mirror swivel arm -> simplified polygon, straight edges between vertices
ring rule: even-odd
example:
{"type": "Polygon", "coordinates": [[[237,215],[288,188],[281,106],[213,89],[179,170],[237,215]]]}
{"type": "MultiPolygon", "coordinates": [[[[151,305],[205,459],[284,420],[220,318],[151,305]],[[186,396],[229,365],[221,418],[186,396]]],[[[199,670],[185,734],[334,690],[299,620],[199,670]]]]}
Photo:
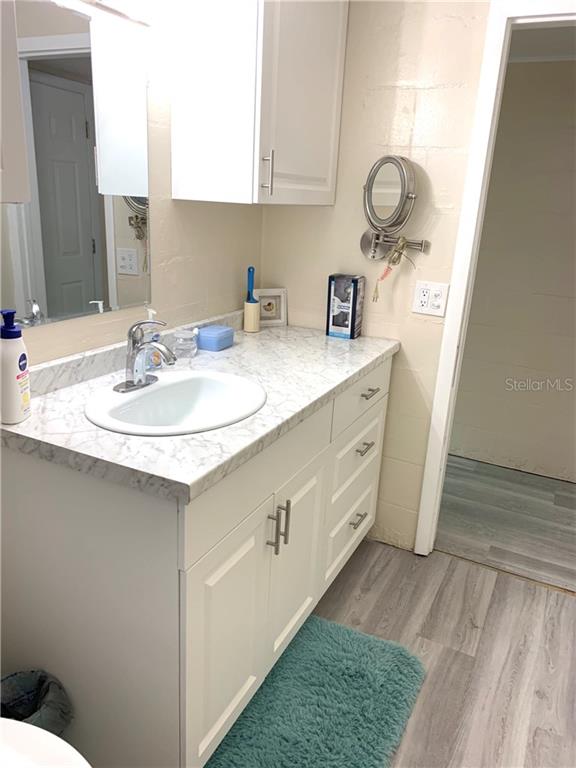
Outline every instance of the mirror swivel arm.
{"type": "MultiPolygon", "coordinates": [[[[417,240],[405,238],[405,246],[411,249],[417,250],[424,253],[429,247],[429,242],[426,240],[417,240]]],[[[401,238],[392,236],[383,231],[379,233],[374,233],[379,242],[389,245],[397,245],[401,238]]]]}
{"type": "Polygon", "coordinates": [[[377,261],[389,258],[391,246],[393,250],[402,240],[402,250],[407,248],[423,252],[427,252],[429,245],[429,241],[404,238],[401,236],[395,236],[383,231],[377,232],[373,230],[367,230],[364,234],[361,240],[361,248],[364,255],[369,259],[373,261],[377,261]]]}

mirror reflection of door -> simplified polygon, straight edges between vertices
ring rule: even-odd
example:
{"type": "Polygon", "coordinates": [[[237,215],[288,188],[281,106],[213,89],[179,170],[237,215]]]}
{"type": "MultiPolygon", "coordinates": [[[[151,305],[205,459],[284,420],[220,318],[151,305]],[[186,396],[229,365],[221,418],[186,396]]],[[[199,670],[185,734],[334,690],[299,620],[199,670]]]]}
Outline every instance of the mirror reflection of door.
{"type": "Polygon", "coordinates": [[[102,266],[101,245],[101,232],[103,228],[103,210],[96,191],[93,145],[94,126],[92,88],[86,81],[90,79],[90,58],[86,57],[47,62],[51,72],[61,70],[67,77],[58,76],[37,70],[43,64],[38,61],[30,72],[30,86],[37,171],[48,315],[53,318],[81,314],[91,310],[89,302],[96,297],[105,299],[105,284],[102,266]]]}

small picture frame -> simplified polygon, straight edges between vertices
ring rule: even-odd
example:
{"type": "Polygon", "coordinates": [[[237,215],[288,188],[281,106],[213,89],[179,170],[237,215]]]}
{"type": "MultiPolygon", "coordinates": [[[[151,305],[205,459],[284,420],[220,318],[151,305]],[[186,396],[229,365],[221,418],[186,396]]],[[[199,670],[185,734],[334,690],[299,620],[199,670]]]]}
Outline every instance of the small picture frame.
{"type": "Polygon", "coordinates": [[[287,326],[287,290],[284,288],[261,288],[259,289],[254,289],[254,295],[260,302],[260,325],[263,327],[276,326],[287,326]]]}

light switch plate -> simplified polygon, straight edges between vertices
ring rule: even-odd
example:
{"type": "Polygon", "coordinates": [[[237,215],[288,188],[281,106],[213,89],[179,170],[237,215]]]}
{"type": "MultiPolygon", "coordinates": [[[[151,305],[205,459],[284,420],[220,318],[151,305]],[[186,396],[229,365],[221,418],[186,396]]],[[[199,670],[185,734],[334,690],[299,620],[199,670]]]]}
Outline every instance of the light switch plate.
{"type": "Polygon", "coordinates": [[[136,249],[122,248],[117,248],[116,253],[117,273],[127,275],[139,275],[138,257],[138,253],[136,249]]]}
{"type": "Polygon", "coordinates": [[[449,288],[449,283],[442,283],[423,281],[417,281],[413,300],[412,311],[416,313],[443,317],[445,314],[449,288]]]}

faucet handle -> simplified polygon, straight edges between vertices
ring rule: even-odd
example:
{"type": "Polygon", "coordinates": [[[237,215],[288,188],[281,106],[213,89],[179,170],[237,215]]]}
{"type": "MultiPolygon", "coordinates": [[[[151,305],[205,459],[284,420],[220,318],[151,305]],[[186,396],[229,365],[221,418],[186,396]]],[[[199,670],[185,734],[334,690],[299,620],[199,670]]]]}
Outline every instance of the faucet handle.
{"type": "Polygon", "coordinates": [[[143,339],[143,326],[166,326],[166,322],[158,320],[142,320],[134,323],[128,330],[128,340],[131,345],[133,345],[141,343],[143,339]]]}

